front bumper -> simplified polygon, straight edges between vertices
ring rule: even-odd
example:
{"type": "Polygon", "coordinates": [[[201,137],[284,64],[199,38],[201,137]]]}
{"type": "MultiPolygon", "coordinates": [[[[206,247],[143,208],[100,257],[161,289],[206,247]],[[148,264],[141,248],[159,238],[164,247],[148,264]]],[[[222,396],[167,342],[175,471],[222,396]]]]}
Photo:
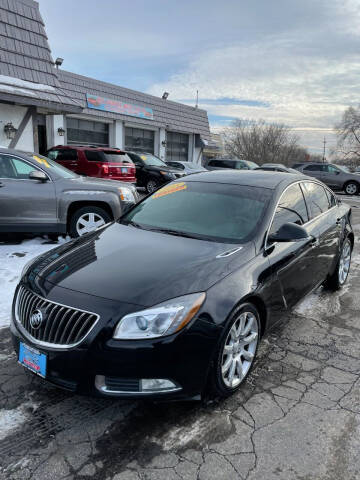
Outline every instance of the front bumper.
{"type": "Polygon", "coordinates": [[[14,315],[11,324],[11,331],[14,348],[18,355],[20,341],[47,355],[47,369],[46,380],[62,388],[83,394],[137,398],[166,399],[182,399],[199,397],[205,388],[209,367],[219,334],[219,327],[200,315],[192,323],[188,329],[172,336],[149,340],[124,341],[112,339],[113,326],[118,322],[109,315],[108,321],[100,311],[109,313],[110,308],[96,309],[94,303],[105,302],[108,300],[86,296],[79,294],[81,301],[79,305],[74,305],[74,291],[71,295],[73,298],[64,299],[65,289],[55,288],[61,295],[51,294],[52,301],[80,308],[85,300],[90,311],[98,311],[101,317],[93,332],[80,345],[65,350],[41,346],[19,330],[14,315]],[[175,387],[163,391],[145,392],[137,390],[140,379],[169,379],[175,387]]]}

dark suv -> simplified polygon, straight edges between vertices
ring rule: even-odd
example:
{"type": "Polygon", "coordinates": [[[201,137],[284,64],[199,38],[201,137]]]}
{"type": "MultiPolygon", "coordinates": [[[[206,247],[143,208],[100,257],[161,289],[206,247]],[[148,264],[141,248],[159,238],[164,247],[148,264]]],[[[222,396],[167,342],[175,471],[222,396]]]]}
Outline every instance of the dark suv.
{"type": "Polygon", "coordinates": [[[120,149],[94,146],[68,145],[68,146],[59,145],[49,149],[46,155],[51,159],[80,175],[107,179],[118,180],[135,184],[136,180],[136,170],[134,164],[126,153],[120,149]]]}
{"type": "Polygon", "coordinates": [[[137,187],[145,187],[148,193],[151,193],[161,186],[171,181],[186,175],[186,173],[177,168],[171,167],[154,155],[149,153],[129,152],[126,152],[136,166],[137,187]]]}
{"type": "Polygon", "coordinates": [[[360,178],[358,174],[349,172],[341,166],[327,163],[317,163],[305,163],[295,167],[299,171],[305,174],[316,178],[324,183],[332,189],[340,191],[342,190],[349,195],[355,195],[359,194],[360,188],[360,178]]]}

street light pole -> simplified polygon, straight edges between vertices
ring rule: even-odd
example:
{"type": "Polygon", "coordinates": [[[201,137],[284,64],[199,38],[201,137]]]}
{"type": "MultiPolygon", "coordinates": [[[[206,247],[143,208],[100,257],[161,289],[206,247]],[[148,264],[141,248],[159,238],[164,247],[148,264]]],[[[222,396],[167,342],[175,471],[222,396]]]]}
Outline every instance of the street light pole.
{"type": "Polygon", "coordinates": [[[324,144],[323,151],[323,163],[325,163],[325,159],[326,145],[326,139],[324,135],[323,146],[324,144]]]}

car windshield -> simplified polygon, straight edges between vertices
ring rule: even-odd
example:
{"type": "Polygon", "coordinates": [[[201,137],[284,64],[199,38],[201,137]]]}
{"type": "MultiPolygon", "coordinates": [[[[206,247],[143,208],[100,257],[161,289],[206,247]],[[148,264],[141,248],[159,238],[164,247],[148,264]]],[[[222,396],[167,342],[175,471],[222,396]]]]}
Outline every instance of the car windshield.
{"type": "Polygon", "coordinates": [[[221,184],[201,182],[175,182],[162,188],[143,201],[120,219],[120,223],[154,231],[162,231],[166,233],[188,237],[225,243],[242,243],[249,240],[254,234],[271,196],[272,191],[266,188],[227,184],[221,184]]]}
{"type": "Polygon", "coordinates": [[[165,167],[168,165],[167,164],[157,157],[151,154],[139,154],[139,156],[147,165],[152,166],[158,166],[165,167]]]}
{"type": "Polygon", "coordinates": [[[45,169],[49,169],[51,173],[51,171],[55,173],[59,176],[63,178],[78,178],[79,176],[66,168],[57,163],[49,158],[36,153],[33,154],[27,154],[29,155],[31,160],[36,160],[40,165],[42,167],[45,169]]]}

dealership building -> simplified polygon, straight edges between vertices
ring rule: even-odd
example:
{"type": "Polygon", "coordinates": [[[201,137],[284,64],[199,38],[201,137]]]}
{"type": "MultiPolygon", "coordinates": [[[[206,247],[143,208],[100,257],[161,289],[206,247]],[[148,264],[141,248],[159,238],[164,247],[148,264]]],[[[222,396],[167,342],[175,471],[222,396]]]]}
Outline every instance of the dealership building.
{"type": "Polygon", "coordinates": [[[180,160],[201,162],[203,150],[210,138],[207,111],[168,100],[166,94],[160,98],[66,71],[60,68],[63,59],[53,60],[38,3],[32,0],[0,0],[0,146],[42,153],[52,146],[62,144],[112,146],[122,149],[154,153],[164,160],[180,160]]]}

